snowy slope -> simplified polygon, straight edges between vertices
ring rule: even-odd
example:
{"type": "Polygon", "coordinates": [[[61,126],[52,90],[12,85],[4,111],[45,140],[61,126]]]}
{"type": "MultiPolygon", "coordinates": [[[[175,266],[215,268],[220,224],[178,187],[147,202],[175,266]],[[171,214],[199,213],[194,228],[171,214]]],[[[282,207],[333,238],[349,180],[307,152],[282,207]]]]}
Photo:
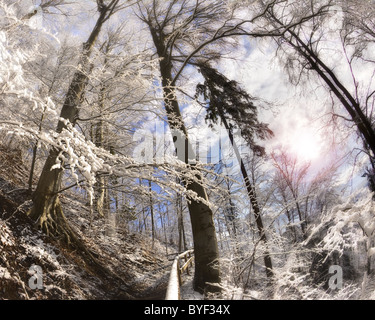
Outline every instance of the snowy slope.
{"type": "Polygon", "coordinates": [[[118,232],[115,237],[107,237],[98,227],[104,222],[97,218],[91,225],[89,220],[90,210],[85,206],[84,199],[72,194],[65,194],[62,198],[63,207],[68,220],[90,250],[98,254],[98,259],[103,268],[100,272],[96,268],[86,265],[80,254],[59,243],[58,239],[51,239],[35,228],[34,224],[25,214],[32,203],[29,196],[24,188],[27,180],[27,170],[23,168],[22,163],[15,154],[10,154],[3,149],[0,152],[0,299],[145,299],[149,298],[162,299],[164,294],[169,271],[170,263],[165,257],[165,248],[158,242],[152,250],[148,240],[137,235],[118,232]]]}

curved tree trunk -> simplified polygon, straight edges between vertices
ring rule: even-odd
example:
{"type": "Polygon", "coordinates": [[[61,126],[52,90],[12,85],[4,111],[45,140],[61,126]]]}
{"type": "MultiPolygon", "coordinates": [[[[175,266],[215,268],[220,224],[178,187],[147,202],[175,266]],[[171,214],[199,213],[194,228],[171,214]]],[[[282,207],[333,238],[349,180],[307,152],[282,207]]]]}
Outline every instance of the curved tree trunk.
{"type": "MultiPolygon", "coordinates": [[[[61,185],[63,171],[60,167],[52,169],[57,162],[60,151],[54,147],[52,147],[45,163],[35,191],[33,195],[33,206],[28,215],[38,223],[42,230],[49,234],[60,237],[69,244],[81,249],[86,252],[93,258],[78,239],[78,238],[67,222],[62,209],[58,196],[61,185]]],[[[60,115],[61,119],[69,121],[74,126],[77,119],[82,97],[87,83],[90,68],[89,58],[102,26],[111,14],[118,1],[114,0],[109,5],[99,9],[100,14],[95,26],[88,39],[83,45],[83,52],[79,64],[79,68],[74,75],[66,96],[60,115]]],[[[59,120],[57,127],[56,132],[60,133],[67,128],[65,121],[59,120]]]]}

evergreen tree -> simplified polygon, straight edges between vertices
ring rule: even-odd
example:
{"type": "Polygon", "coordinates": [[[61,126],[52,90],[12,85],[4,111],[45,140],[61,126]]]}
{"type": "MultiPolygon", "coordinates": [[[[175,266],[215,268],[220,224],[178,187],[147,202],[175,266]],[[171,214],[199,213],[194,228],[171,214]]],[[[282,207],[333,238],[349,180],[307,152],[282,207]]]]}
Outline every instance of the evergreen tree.
{"type": "Polygon", "coordinates": [[[271,278],[273,274],[272,269],[272,263],[267,244],[267,238],[261,215],[261,210],[254,185],[250,179],[243,160],[234,141],[233,132],[233,128],[240,128],[242,136],[247,142],[256,155],[261,156],[265,155],[265,148],[255,143],[255,136],[261,139],[265,139],[273,135],[267,124],[259,122],[257,116],[257,109],[253,102],[253,98],[239,86],[237,82],[227,79],[224,75],[220,73],[206,64],[200,65],[200,70],[205,79],[204,84],[197,84],[197,95],[203,95],[204,99],[208,101],[208,106],[206,119],[211,125],[220,119],[228,132],[230,140],[235,152],[240,168],[250,202],[252,207],[260,238],[263,242],[266,248],[264,254],[264,261],[267,277],[271,278]]]}
{"type": "Polygon", "coordinates": [[[242,137],[245,139],[254,153],[260,156],[265,155],[264,147],[260,146],[255,140],[256,137],[262,140],[273,136],[273,132],[269,129],[267,124],[259,122],[257,108],[253,102],[255,98],[250,96],[246,91],[242,89],[236,81],[230,80],[213,68],[205,64],[200,64],[200,71],[205,79],[205,83],[197,85],[197,95],[203,95],[204,99],[209,101],[207,111],[206,120],[212,125],[220,120],[227,119],[228,123],[228,129],[232,131],[234,129],[240,129],[242,137]]]}

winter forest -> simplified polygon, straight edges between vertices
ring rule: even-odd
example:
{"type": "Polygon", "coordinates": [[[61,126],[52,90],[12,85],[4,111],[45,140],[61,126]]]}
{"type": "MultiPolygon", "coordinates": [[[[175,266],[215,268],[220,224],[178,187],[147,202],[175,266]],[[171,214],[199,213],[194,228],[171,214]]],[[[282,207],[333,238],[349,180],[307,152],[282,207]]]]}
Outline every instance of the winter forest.
{"type": "Polygon", "coordinates": [[[177,271],[176,286],[180,299],[265,300],[366,300],[375,298],[375,0],[0,0],[0,300],[83,299],[164,299],[177,271]]]}

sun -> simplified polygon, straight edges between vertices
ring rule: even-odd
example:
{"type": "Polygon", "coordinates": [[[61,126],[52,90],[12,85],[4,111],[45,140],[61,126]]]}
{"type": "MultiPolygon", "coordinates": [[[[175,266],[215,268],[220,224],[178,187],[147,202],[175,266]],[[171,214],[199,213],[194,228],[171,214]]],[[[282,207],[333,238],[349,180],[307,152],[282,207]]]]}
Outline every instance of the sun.
{"type": "Polygon", "coordinates": [[[310,162],[316,160],[321,155],[322,149],[322,145],[320,141],[320,137],[318,133],[310,129],[305,129],[303,130],[298,130],[291,138],[289,142],[290,144],[290,149],[293,154],[300,160],[304,161],[308,161],[310,162]]]}

